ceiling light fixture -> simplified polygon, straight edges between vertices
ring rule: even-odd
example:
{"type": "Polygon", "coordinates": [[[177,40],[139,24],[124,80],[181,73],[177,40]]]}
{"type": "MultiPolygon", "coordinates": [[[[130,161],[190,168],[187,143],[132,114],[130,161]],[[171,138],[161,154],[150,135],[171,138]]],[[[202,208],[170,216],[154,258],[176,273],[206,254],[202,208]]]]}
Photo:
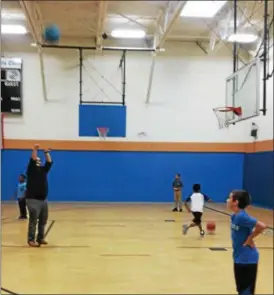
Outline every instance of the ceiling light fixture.
{"type": "Polygon", "coordinates": [[[214,17],[221,8],[225,5],[227,1],[187,1],[187,2],[183,8],[180,15],[184,17],[193,17],[206,18],[210,18],[214,17]]]}
{"type": "Polygon", "coordinates": [[[21,25],[6,25],[2,24],[1,27],[1,33],[4,34],[18,34],[23,35],[27,33],[26,27],[25,27],[21,25]]]}
{"type": "Polygon", "coordinates": [[[228,42],[246,43],[251,43],[255,42],[258,38],[258,36],[254,34],[248,34],[240,33],[236,33],[238,34],[233,34],[228,37],[228,42]]]}
{"type": "Polygon", "coordinates": [[[25,20],[26,18],[24,14],[25,13],[13,11],[4,10],[4,8],[1,12],[1,18],[7,20],[25,20]]]}
{"type": "Polygon", "coordinates": [[[116,29],[111,32],[111,36],[114,38],[126,38],[139,39],[144,38],[146,34],[145,31],[141,30],[130,30],[116,29]]]}

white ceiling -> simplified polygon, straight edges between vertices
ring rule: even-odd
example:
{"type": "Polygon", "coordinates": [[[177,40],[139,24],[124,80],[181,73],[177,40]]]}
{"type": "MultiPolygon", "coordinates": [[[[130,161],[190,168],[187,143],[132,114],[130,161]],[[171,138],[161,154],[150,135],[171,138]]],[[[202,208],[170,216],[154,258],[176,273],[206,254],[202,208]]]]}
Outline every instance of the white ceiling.
{"type": "MultiPolygon", "coordinates": [[[[151,43],[147,42],[145,46],[152,46],[152,40],[156,34],[158,37],[157,42],[173,40],[182,41],[189,41],[206,43],[214,37],[218,42],[229,27],[233,28],[233,1],[228,1],[221,11],[212,19],[207,19],[185,18],[180,16],[174,17],[177,8],[184,4],[185,1],[76,1],[50,1],[41,0],[37,1],[2,1],[2,22],[3,23],[11,24],[18,23],[26,25],[31,36],[36,32],[36,37],[40,38],[44,27],[48,24],[54,23],[58,25],[61,31],[61,44],[76,44],[80,46],[89,44],[92,46],[98,44],[119,46],[119,40],[113,40],[110,38],[103,40],[100,38],[103,31],[109,35],[113,29],[144,29],[151,38],[151,43]],[[165,28],[164,24],[165,16],[165,11],[169,4],[166,27],[170,29],[165,34],[165,28]],[[3,16],[3,14],[10,14],[10,18],[3,16]],[[16,12],[18,17],[15,17],[16,12]]],[[[238,7],[237,11],[239,27],[246,29],[251,29],[256,31],[260,34],[263,29],[263,23],[264,1],[238,1],[238,7]]],[[[273,1],[269,1],[269,19],[273,18],[273,1]]],[[[127,46],[131,45],[129,40],[127,46]]]]}

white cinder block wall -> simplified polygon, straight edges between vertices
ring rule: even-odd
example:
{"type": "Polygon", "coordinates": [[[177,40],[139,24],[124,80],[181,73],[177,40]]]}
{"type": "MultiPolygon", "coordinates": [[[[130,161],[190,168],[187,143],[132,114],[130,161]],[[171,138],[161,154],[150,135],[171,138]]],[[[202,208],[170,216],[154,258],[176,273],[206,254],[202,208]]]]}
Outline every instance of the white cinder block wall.
{"type": "MultiPolygon", "coordinates": [[[[178,141],[191,142],[245,142],[250,140],[249,132],[251,121],[242,122],[225,130],[219,130],[216,118],[212,110],[215,106],[225,106],[225,78],[232,73],[232,59],[231,52],[227,51],[211,57],[205,55],[196,45],[189,43],[169,43],[166,47],[166,52],[159,54],[157,58],[149,105],[145,103],[152,59],[151,54],[142,52],[127,52],[127,71],[126,102],[128,110],[127,119],[127,140],[134,141],[165,141],[174,142],[178,141]],[[139,138],[140,132],[145,132],[147,136],[139,138]]],[[[44,55],[48,97],[48,102],[43,101],[43,96],[39,60],[36,51],[29,49],[23,51],[13,45],[12,50],[4,51],[4,57],[21,57],[23,61],[23,117],[19,118],[9,117],[5,119],[5,137],[19,139],[84,140],[78,137],[79,72],[79,59],[77,51],[69,50],[45,50],[44,55]]],[[[121,72],[118,68],[121,52],[105,52],[101,55],[96,55],[92,52],[84,51],[85,56],[83,76],[83,100],[121,101],[121,72]],[[102,75],[109,81],[103,80],[102,75]]],[[[268,83],[268,113],[267,117],[255,119],[261,130],[260,140],[271,138],[273,133],[273,103],[271,99],[273,95],[273,81],[268,83]]],[[[99,140],[96,138],[83,138],[87,140],[99,140]]],[[[112,140],[126,140],[120,138],[116,138],[112,140]]]]}

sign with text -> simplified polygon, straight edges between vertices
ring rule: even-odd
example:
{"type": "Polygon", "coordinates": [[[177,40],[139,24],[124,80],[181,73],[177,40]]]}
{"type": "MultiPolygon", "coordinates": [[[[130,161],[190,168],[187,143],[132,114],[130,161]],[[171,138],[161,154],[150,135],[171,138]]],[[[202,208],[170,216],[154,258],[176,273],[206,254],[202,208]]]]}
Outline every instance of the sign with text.
{"type": "Polygon", "coordinates": [[[22,59],[18,58],[3,58],[2,56],[1,61],[1,112],[3,113],[18,114],[22,114],[22,59]]]}

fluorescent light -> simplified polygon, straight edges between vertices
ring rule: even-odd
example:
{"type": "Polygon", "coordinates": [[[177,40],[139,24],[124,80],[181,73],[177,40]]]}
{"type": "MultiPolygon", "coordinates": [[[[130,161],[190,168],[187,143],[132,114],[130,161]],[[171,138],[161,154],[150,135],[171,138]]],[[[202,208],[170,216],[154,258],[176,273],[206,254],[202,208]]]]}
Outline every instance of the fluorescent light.
{"type": "Polygon", "coordinates": [[[2,24],[1,27],[1,33],[4,34],[26,34],[27,32],[26,28],[24,26],[20,25],[6,25],[2,24]]]}
{"type": "Polygon", "coordinates": [[[25,20],[26,18],[24,14],[20,12],[11,11],[3,10],[1,12],[1,17],[2,19],[15,20],[25,20]]]}
{"type": "Polygon", "coordinates": [[[135,39],[144,38],[146,34],[145,31],[141,30],[128,30],[116,29],[111,32],[111,36],[115,38],[133,38],[135,39]]]}
{"type": "Polygon", "coordinates": [[[187,1],[187,2],[183,8],[181,14],[181,16],[186,17],[194,17],[207,18],[211,18],[215,16],[220,9],[224,6],[227,1],[187,1]]]}
{"type": "Polygon", "coordinates": [[[258,36],[254,34],[250,34],[236,33],[238,34],[233,34],[228,37],[228,42],[246,43],[251,43],[255,42],[258,38],[258,36]]]}

